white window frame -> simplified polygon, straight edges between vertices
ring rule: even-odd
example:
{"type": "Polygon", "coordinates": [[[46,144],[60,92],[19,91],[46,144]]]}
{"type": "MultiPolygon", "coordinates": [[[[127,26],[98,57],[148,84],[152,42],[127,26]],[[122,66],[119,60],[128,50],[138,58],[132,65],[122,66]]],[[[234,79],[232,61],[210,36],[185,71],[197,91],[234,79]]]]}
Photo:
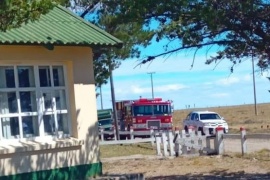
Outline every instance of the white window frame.
{"type": "Polygon", "coordinates": [[[15,84],[15,88],[0,88],[0,92],[16,92],[17,105],[18,111],[17,113],[0,114],[0,142],[8,142],[26,140],[49,140],[53,139],[66,138],[70,137],[71,131],[72,130],[71,125],[71,118],[69,98],[67,67],[66,63],[55,63],[51,62],[49,63],[36,63],[34,64],[30,63],[26,64],[22,64],[10,63],[0,64],[0,66],[12,66],[14,69],[15,84]],[[44,120],[42,117],[47,113],[41,111],[43,110],[40,106],[40,104],[43,99],[40,92],[50,92],[54,94],[56,90],[64,90],[65,94],[66,108],[65,110],[56,110],[56,104],[55,95],[53,96],[52,101],[54,105],[51,113],[54,117],[55,129],[59,129],[58,128],[57,114],[61,114],[66,115],[68,134],[59,133],[57,130],[55,134],[50,135],[45,133],[44,120]],[[19,138],[11,139],[6,139],[3,137],[2,126],[2,118],[6,118],[5,117],[9,118],[10,117],[18,117],[19,123],[19,138]],[[19,85],[18,72],[17,70],[18,66],[29,66],[33,67],[34,71],[35,83],[35,87],[26,87],[20,88],[19,85]],[[36,96],[36,112],[21,112],[22,110],[20,102],[20,91],[34,91],[36,96]],[[37,116],[38,123],[39,125],[38,129],[39,135],[32,137],[23,137],[23,133],[22,118],[24,116],[37,116]],[[39,70],[38,72],[40,66],[48,66],[50,70],[50,75],[51,87],[40,87],[39,70]],[[63,68],[64,86],[54,86],[53,77],[53,66],[59,66],[63,68]]]}

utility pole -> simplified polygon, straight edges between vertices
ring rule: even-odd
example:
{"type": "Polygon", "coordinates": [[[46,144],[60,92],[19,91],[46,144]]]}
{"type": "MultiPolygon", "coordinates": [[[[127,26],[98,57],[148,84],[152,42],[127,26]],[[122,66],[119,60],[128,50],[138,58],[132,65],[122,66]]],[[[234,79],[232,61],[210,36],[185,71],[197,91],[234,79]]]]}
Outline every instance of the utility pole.
{"type": "MultiPolygon", "coordinates": [[[[256,94],[256,86],[255,79],[254,64],[254,54],[253,43],[251,47],[252,63],[253,79],[253,84],[254,100],[255,116],[257,116],[258,115],[257,110],[256,94]]],[[[251,42],[255,42],[254,41],[253,37],[254,31],[253,21],[252,21],[250,25],[252,26],[250,27],[253,27],[252,31],[251,32],[250,38],[251,42]]],[[[251,11],[253,15],[253,10],[254,0],[252,2],[251,11]]]]}
{"type": "Polygon", "coordinates": [[[113,79],[112,66],[110,61],[109,68],[110,74],[110,78],[111,94],[112,101],[113,113],[114,121],[116,133],[116,139],[118,140],[120,139],[118,125],[118,120],[116,106],[115,101],[115,97],[114,86],[113,79]]]}
{"type": "Polygon", "coordinates": [[[151,79],[151,83],[152,93],[152,97],[154,100],[154,94],[153,83],[153,79],[152,75],[156,72],[150,72],[146,74],[150,74],[151,79]]]}
{"type": "Polygon", "coordinates": [[[254,101],[255,115],[257,116],[258,115],[257,110],[256,94],[256,84],[255,86],[256,82],[255,84],[255,78],[254,65],[253,50],[252,48],[252,64],[253,78],[253,87],[254,97],[254,101]]]}
{"type": "Polygon", "coordinates": [[[101,84],[99,88],[100,88],[100,96],[101,106],[102,111],[103,109],[103,102],[102,95],[102,91],[101,84]]]}

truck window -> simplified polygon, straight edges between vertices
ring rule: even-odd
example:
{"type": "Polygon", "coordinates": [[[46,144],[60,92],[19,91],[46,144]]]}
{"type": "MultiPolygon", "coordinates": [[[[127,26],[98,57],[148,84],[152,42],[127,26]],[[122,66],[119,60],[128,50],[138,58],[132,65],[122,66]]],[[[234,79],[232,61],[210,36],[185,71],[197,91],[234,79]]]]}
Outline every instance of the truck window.
{"type": "Polygon", "coordinates": [[[199,115],[196,113],[194,117],[194,120],[199,120],[199,115]]]}
{"type": "Polygon", "coordinates": [[[153,113],[153,106],[151,105],[145,105],[141,106],[133,106],[133,110],[134,116],[139,116],[148,115],[152,115],[153,113]]]}
{"type": "Polygon", "coordinates": [[[166,115],[171,114],[171,107],[168,105],[153,105],[154,111],[154,115],[163,115],[168,114],[166,115]]]}
{"type": "Polygon", "coordinates": [[[200,114],[200,118],[201,120],[214,119],[220,119],[220,116],[219,115],[215,113],[210,113],[212,114],[208,113],[206,114],[200,114]]]}
{"type": "Polygon", "coordinates": [[[191,120],[195,120],[195,118],[196,114],[194,112],[191,116],[191,120]]]}

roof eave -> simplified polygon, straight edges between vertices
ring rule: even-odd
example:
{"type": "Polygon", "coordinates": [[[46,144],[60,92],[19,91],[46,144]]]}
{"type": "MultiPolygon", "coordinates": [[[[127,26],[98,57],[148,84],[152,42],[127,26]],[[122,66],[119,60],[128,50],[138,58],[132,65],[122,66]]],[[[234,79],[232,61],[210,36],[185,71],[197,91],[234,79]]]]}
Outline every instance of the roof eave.
{"type": "Polygon", "coordinates": [[[107,44],[102,44],[86,43],[46,43],[30,42],[0,42],[0,45],[18,45],[35,46],[51,46],[49,45],[56,46],[75,46],[92,47],[112,47],[121,48],[123,45],[123,43],[107,44]]]}

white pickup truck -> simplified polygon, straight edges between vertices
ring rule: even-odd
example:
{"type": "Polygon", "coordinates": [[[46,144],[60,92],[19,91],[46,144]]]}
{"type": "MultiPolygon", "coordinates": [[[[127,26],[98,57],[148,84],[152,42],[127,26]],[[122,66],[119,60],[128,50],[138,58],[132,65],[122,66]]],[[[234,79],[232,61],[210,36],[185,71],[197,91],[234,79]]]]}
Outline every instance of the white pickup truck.
{"type": "Polygon", "coordinates": [[[187,132],[189,127],[193,127],[194,128],[196,132],[201,131],[202,133],[202,135],[215,135],[215,130],[218,126],[219,127],[223,128],[224,132],[224,133],[228,133],[228,125],[226,121],[217,113],[216,112],[204,111],[191,111],[183,122],[183,126],[186,132],[187,132]]]}

